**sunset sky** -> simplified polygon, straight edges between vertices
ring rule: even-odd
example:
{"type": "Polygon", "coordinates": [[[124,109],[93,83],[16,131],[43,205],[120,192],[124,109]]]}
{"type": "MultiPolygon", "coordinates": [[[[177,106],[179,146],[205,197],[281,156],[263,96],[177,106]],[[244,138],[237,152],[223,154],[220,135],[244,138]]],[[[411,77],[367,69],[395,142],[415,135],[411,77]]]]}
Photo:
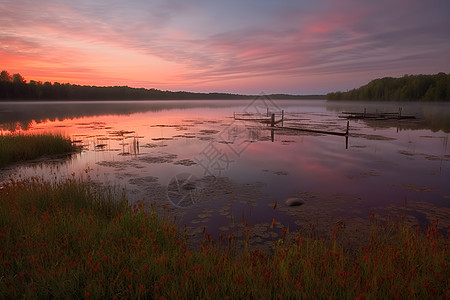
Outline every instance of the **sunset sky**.
{"type": "Polygon", "coordinates": [[[450,71],[450,0],[379,0],[375,1],[357,0],[230,0],[226,1],[208,0],[1,0],[0,5],[0,69],[23,75],[27,79],[55,82],[107,86],[112,85],[205,92],[260,93],[320,94],[338,90],[343,91],[357,87],[375,78],[388,76],[397,77],[406,74],[429,74],[450,71]]]}

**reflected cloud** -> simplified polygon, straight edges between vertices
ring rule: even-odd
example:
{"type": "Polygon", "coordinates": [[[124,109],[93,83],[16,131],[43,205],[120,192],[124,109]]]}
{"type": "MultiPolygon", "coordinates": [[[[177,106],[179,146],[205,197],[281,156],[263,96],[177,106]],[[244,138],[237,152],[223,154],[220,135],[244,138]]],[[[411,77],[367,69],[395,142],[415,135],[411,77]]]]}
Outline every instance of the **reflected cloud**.
{"type": "MultiPolygon", "coordinates": [[[[243,217],[253,224],[270,221],[274,217],[286,227],[293,229],[310,222],[323,226],[333,216],[339,219],[366,216],[373,208],[397,206],[402,207],[417,207],[415,203],[428,203],[424,210],[415,209],[410,212],[424,211],[432,206],[438,209],[447,206],[449,193],[448,176],[450,159],[447,135],[424,130],[397,133],[394,126],[377,131],[364,123],[354,123],[350,136],[350,147],[346,147],[344,137],[275,129],[256,122],[233,120],[233,111],[261,111],[262,102],[234,101],[162,101],[88,102],[0,103],[0,120],[10,120],[12,124],[19,122],[31,132],[53,132],[67,135],[84,150],[72,156],[67,163],[47,163],[47,157],[40,163],[24,164],[0,174],[0,179],[36,176],[51,180],[76,177],[93,179],[95,183],[125,187],[132,205],[137,201],[152,202],[158,207],[174,204],[174,198],[168,198],[169,185],[182,174],[193,175],[200,180],[188,186],[188,190],[197,189],[203,193],[196,204],[183,212],[183,221],[201,231],[204,225],[213,231],[229,232],[228,225],[243,217]],[[296,208],[284,206],[285,198],[298,197],[304,204],[296,208]],[[211,185],[210,173],[215,175],[219,174],[211,185]],[[30,124],[25,119],[37,120],[30,124]],[[274,210],[275,200],[279,206],[274,210]]],[[[340,111],[364,108],[393,110],[399,103],[335,102],[321,100],[279,101],[271,107],[282,107],[293,122],[303,125],[307,124],[320,128],[337,128],[346,121],[337,119],[340,111]]],[[[403,112],[410,114],[414,109],[429,114],[437,114],[441,111],[448,111],[448,104],[432,103],[403,103],[403,112]]]]}
{"type": "Polygon", "coordinates": [[[61,120],[95,116],[114,115],[130,115],[136,113],[155,112],[174,109],[182,109],[222,107],[230,107],[230,101],[169,101],[126,101],[122,102],[118,101],[78,102],[42,102],[0,103],[0,128],[5,130],[14,131],[18,129],[27,130],[33,122],[40,123],[48,121],[61,120]]]}

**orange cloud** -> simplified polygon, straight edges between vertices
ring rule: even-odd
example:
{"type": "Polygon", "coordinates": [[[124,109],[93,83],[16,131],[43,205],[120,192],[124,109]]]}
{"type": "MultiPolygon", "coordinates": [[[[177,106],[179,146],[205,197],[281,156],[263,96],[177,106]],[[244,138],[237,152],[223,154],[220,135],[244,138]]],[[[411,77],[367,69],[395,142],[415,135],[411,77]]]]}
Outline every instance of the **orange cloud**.
{"type": "Polygon", "coordinates": [[[11,72],[18,72],[30,79],[101,85],[127,85],[167,89],[204,91],[214,88],[222,91],[239,92],[254,91],[303,93],[326,92],[339,87],[353,88],[379,75],[395,76],[410,72],[437,72],[450,67],[449,18],[442,13],[450,5],[441,3],[435,7],[417,2],[407,6],[386,1],[362,4],[355,0],[339,1],[328,0],[324,3],[280,2],[255,2],[220,4],[213,1],[200,4],[195,1],[187,3],[176,1],[168,3],[156,1],[127,3],[119,0],[113,5],[104,1],[41,1],[35,7],[22,0],[8,1],[0,6],[0,22],[15,26],[5,26],[0,34],[0,66],[11,72]]]}

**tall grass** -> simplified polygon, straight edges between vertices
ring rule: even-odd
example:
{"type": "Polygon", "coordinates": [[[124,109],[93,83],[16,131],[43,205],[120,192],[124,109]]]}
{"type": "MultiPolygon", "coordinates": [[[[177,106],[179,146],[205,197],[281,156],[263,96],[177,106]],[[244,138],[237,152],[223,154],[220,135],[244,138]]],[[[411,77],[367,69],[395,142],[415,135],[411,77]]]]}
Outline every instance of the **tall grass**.
{"type": "Polygon", "coordinates": [[[328,240],[295,236],[284,230],[282,239],[275,241],[273,254],[265,254],[257,249],[236,252],[236,241],[231,235],[215,241],[205,231],[203,243],[198,249],[189,248],[185,233],[166,217],[158,216],[152,209],[145,214],[143,205],[128,207],[125,197],[111,190],[102,192],[87,183],[72,180],[54,184],[31,179],[19,182],[10,181],[0,192],[0,298],[124,298],[187,299],[202,298],[221,299],[228,298],[238,299],[245,298],[266,299],[281,298],[372,299],[398,298],[407,299],[449,298],[448,240],[437,231],[438,223],[428,226],[426,233],[402,223],[373,224],[370,242],[354,251],[346,251],[332,238],[328,240]],[[218,247],[223,242],[224,248],[218,247]]]}
{"type": "Polygon", "coordinates": [[[75,150],[74,145],[73,147],[70,140],[62,135],[48,134],[22,135],[0,135],[0,168],[11,163],[21,161],[35,159],[44,155],[51,155],[67,153],[75,150]]]}

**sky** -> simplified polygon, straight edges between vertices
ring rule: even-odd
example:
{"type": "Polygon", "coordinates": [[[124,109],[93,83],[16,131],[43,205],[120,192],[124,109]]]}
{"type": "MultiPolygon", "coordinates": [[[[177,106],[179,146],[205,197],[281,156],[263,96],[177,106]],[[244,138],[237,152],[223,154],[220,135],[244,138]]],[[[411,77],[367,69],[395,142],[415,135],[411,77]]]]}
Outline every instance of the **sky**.
{"type": "Polygon", "coordinates": [[[322,94],[334,91],[344,91],[358,87],[380,77],[398,77],[408,74],[434,74],[440,72],[450,73],[450,1],[446,0],[248,0],[43,0],[0,0],[0,69],[20,74],[29,80],[103,86],[123,85],[166,90],[205,92],[222,92],[246,94],[275,93],[303,94],[322,94]]]}

